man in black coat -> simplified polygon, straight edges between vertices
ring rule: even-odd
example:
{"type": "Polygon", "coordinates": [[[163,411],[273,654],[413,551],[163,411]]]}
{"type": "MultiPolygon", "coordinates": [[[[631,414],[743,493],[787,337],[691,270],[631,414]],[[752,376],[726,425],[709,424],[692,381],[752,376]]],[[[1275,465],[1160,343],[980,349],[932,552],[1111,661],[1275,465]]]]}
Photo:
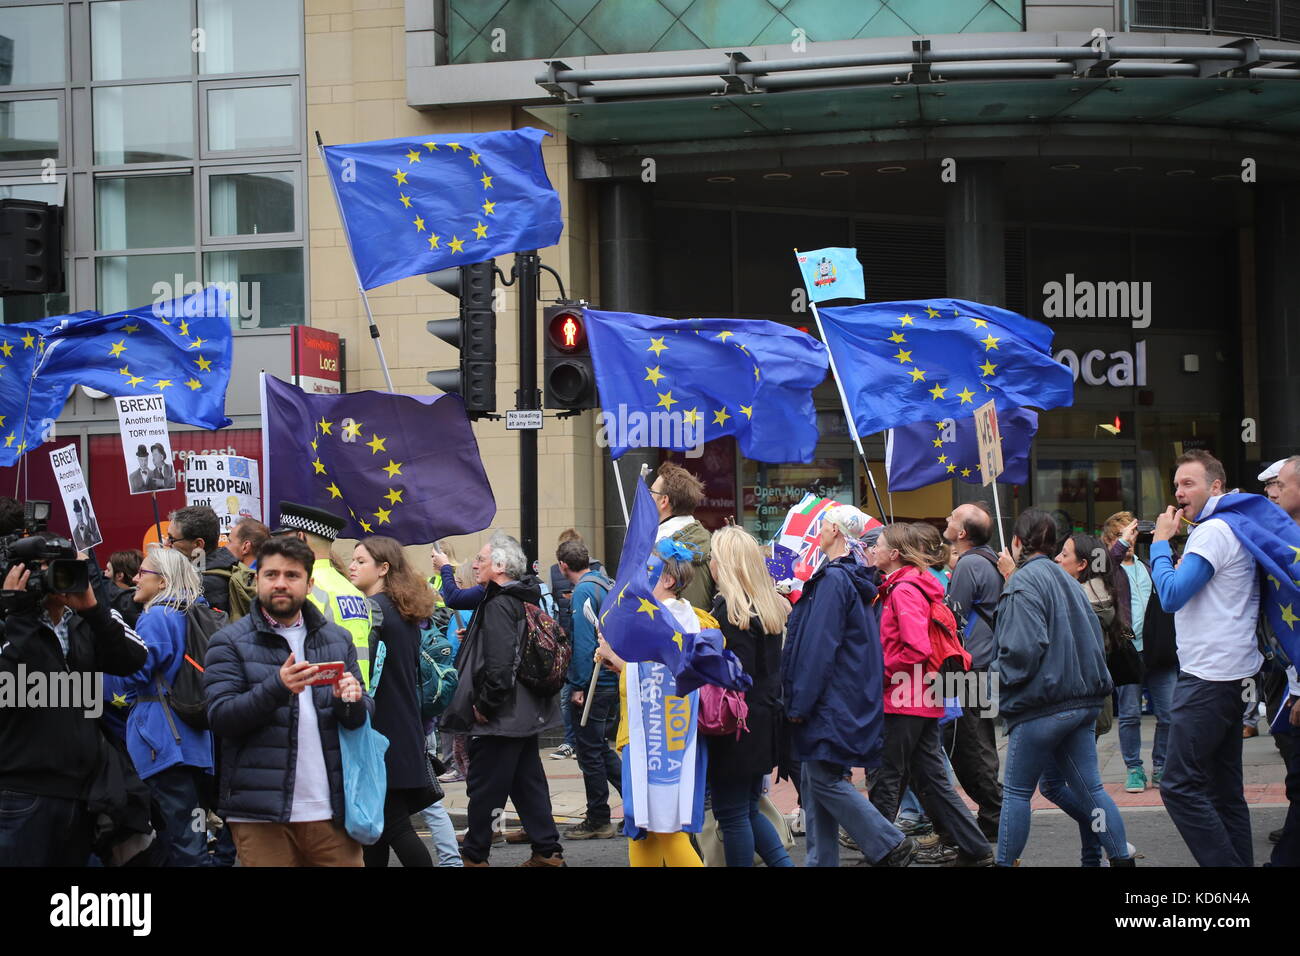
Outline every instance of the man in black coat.
{"type": "Polygon", "coordinates": [[[6,700],[5,687],[18,694],[30,694],[38,683],[49,692],[37,707],[34,698],[26,706],[0,705],[0,866],[84,866],[90,854],[93,822],[87,810],[86,796],[97,771],[102,743],[97,719],[103,711],[101,672],[125,677],[144,667],[148,652],[142,640],[113,612],[98,602],[92,589],[79,594],[48,594],[41,600],[26,589],[32,572],[17,563],[6,573],[0,599],[6,618],[0,642],[0,701],[6,700]]]}
{"type": "Polygon", "coordinates": [[[232,552],[220,544],[220,522],[214,510],[206,506],[189,506],[172,512],[169,517],[169,530],[165,540],[168,546],[180,551],[195,562],[200,574],[205,598],[210,606],[228,615],[230,611],[229,585],[231,573],[238,560],[232,552]],[[195,560],[200,553],[201,559],[195,560]]]}

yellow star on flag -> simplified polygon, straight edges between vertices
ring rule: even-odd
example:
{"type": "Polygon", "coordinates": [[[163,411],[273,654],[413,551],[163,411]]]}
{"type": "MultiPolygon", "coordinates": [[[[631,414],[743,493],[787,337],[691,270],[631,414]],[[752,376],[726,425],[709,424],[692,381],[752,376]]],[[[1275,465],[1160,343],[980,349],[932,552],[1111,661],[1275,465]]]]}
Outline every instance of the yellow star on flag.
{"type": "Polygon", "coordinates": [[[381,507],[374,513],[379,525],[390,523],[391,509],[384,509],[381,507]]]}
{"type": "Polygon", "coordinates": [[[322,462],[318,458],[313,460],[312,464],[316,474],[326,474],[326,469],[322,462]]]}
{"type": "Polygon", "coordinates": [[[891,343],[898,344],[905,343],[906,341],[905,336],[900,332],[896,331],[889,336],[888,339],[891,343]]]}
{"type": "Polygon", "coordinates": [[[372,440],[365,444],[372,449],[372,455],[382,451],[386,451],[385,444],[387,438],[382,438],[372,433],[372,440]]]}
{"type": "Polygon", "coordinates": [[[986,362],[979,366],[984,376],[989,376],[993,375],[997,366],[986,359],[986,362]]]}
{"type": "Polygon", "coordinates": [[[936,458],[939,463],[944,463],[948,461],[946,454],[945,455],[941,455],[936,458]]]}
{"type": "Polygon", "coordinates": [[[316,439],[314,439],[310,442],[310,446],[313,451],[317,451],[318,447],[318,443],[316,439]]]}
{"type": "Polygon", "coordinates": [[[958,396],[961,400],[960,404],[973,403],[973,399],[974,393],[967,388],[964,388],[961,392],[957,393],[958,396]]]}
{"type": "Polygon", "coordinates": [[[390,504],[404,503],[402,501],[403,490],[395,490],[389,487],[387,495],[383,496],[389,501],[390,504]]]}
{"type": "Polygon", "coordinates": [[[933,440],[933,445],[936,447],[942,447],[943,443],[943,438],[937,438],[933,440]]]}
{"type": "Polygon", "coordinates": [[[492,177],[485,173],[480,179],[485,189],[492,188],[492,177]]]}
{"type": "Polygon", "coordinates": [[[426,142],[422,144],[431,151],[429,152],[438,151],[438,145],[433,142],[426,142]]]}
{"type": "Polygon", "coordinates": [[[666,393],[660,393],[659,395],[660,401],[658,402],[656,407],[663,407],[670,411],[673,404],[677,404],[677,400],[672,397],[671,389],[666,393]]]}
{"type": "Polygon", "coordinates": [[[419,153],[413,149],[407,153],[408,163],[409,164],[422,161],[419,153]]]}
{"type": "Polygon", "coordinates": [[[967,468],[963,468],[961,472],[962,477],[969,477],[971,474],[971,469],[967,468]]]}
{"type": "Polygon", "coordinates": [[[326,489],[330,492],[331,498],[342,498],[343,496],[335,483],[331,482],[326,489]]]}
{"type": "Polygon", "coordinates": [[[126,350],[125,343],[124,345],[125,339],[113,343],[110,349],[110,357],[116,357],[126,350]]]}
{"type": "Polygon", "coordinates": [[[664,344],[664,337],[660,337],[656,338],[652,337],[650,344],[647,348],[647,351],[654,351],[658,359],[662,351],[667,350],[668,347],[664,344]]]}
{"type": "Polygon", "coordinates": [[[955,473],[957,469],[955,464],[950,463],[946,467],[947,473],[955,473]]]}
{"type": "Polygon", "coordinates": [[[647,374],[644,380],[648,381],[656,387],[660,379],[666,377],[660,370],[660,366],[652,367],[645,367],[647,374]]]}
{"type": "Polygon", "coordinates": [[[494,215],[494,211],[496,203],[489,201],[485,201],[481,207],[485,215],[494,215]]]}
{"type": "Polygon", "coordinates": [[[172,386],[173,382],[168,379],[160,379],[152,386],[161,390],[172,386]]]}
{"type": "Polygon", "coordinates": [[[1300,617],[1296,616],[1293,611],[1293,605],[1289,604],[1281,607],[1282,621],[1287,625],[1290,630],[1294,630],[1295,622],[1300,621],[1300,617]]]}
{"type": "Polygon", "coordinates": [[[461,253],[463,249],[464,240],[460,240],[455,234],[448,244],[451,251],[455,253],[461,253]]]}
{"type": "Polygon", "coordinates": [[[196,379],[192,378],[183,383],[187,386],[192,390],[196,390],[201,387],[201,383],[196,379]]]}
{"type": "Polygon", "coordinates": [[[179,324],[178,328],[181,335],[184,336],[189,336],[188,324],[186,321],[182,320],[179,324]]]}
{"type": "Polygon", "coordinates": [[[723,331],[716,336],[716,339],[720,341],[725,342],[727,338],[732,336],[735,334],[730,331],[723,331]]]}
{"type": "Polygon", "coordinates": [[[926,371],[914,368],[910,373],[912,377],[913,382],[920,381],[925,381],[926,371]]]}
{"type": "Polygon", "coordinates": [[[371,525],[364,520],[358,519],[358,523],[366,533],[373,533],[373,529],[371,525]]]}
{"type": "Polygon", "coordinates": [[[132,387],[134,387],[144,381],[143,377],[136,376],[132,375],[132,376],[128,378],[127,384],[132,387]]]}
{"type": "Polygon", "coordinates": [[[474,153],[470,153],[469,157],[471,161],[474,166],[480,166],[480,154],[474,153]]]}
{"type": "Polygon", "coordinates": [[[901,363],[911,362],[911,351],[903,350],[900,348],[898,352],[894,357],[901,363]]]}
{"type": "Polygon", "coordinates": [[[455,152],[460,151],[463,147],[458,143],[449,143],[448,146],[455,152]]]}
{"type": "Polygon", "coordinates": [[[1273,583],[1276,589],[1280,591],[1280,582],[1277,578],[1272,575],[1268,575],[1267,580],[1272,583],[1273,583]]]}
{"type": "Polygon", "coordinates": [[[402,463],[397,463],[390,458],[388,465],[384,467],[384,469],[390,478],[401,474],[402,463]]]}
{"type": "Polygon", "coordinates": [[[752,406],[740,405],[740,409],[741,413],[745,415],[747,419],[752,419],[752,406]]]}
{"type": "Polygon", "coordinates": [[[683,412],[684,422],[689,425],[694,425],[698,422],[699,418],[698,408],[692,408],[683,412]]]}
{"type": "Polygon", "coordinates": [[[206,359],[200,354],[196,359],[195,363],[201,371],[208,372],[211,368],[211,360],[206,359]]]}
{"type": "Polygon", "coordinates": [[[940,313],[932,308],[928,306],[925,311],[930,318],[934,318],[939,317],[940,313]]]}
{"type": "Polygon", "coordinates": [[[415,225],[417,232],[421,232],[425,231],[425,222],[421,217],[417,216],[413,221],[413,225],[415,225]]]}
{"type": "Polygon", "coordinates": [[[913,324],[914,320],[910,315],[905,313],[904,315],[899,318],[899,320],[902,326],[909,326],[913,324]]]}
{"type": "Polygon", "coordinates": [[[124,694],[114,693],[111,702],[112,706],[119,708],[128,706],[128,702],[124,694]]]}
{"type": "Polygon", "coordinates": [[[11,343],[6,341],[7,342],[0,343],[0,351],[2,351],[5,357],[11,357],[13,351],[13,347],[11,343]]]}
{"type": "Polygon", "coordinates": [[[987,320],[970,317],[974,324],[976,328],[987,328],[988,324],[987,320]]]}
{"type": "Polygon", "coordinates": [[[940,385],[936,384],[930,392],[935,400],[937,400],[945,397],[946,389],[940,385]]]}
{"type": "Polygon", "coordinates": [[[640,605],[635,613],[647,613],[653,621],[654,615],[658,608],[653,602],[644,598],[640,598],[640,605]]]}
{"type": "Polygon", "coordinates": [[[34,347],[35,337],[29,332],[24,335],[21,338],[24,344],[24,349],[29,349],[34,347]]]}
{"type": "Polygon", "coordinates": [[[726,420],[731,417],[727,412],[725,406],[721,409],[714,412],[714,424],[725,427],[726,420]]]}
{"type": "Polygon", "coordinates": [[[409,209],[411,206],[411,202],[410,197],[404,194],[399,194],[399,199],[402,203],[404,207],[409,209]]]}
{"type": "Polygon", "coordinates": [[[1296,559],[1291,563],[1300,563],[1300,547],[1288,546],[1294,551],[1296,552],[1296,559]]]}
{"type": "Polygon", "coordinates": [[[431,250],[439,247],[440,237],[432,232],[428,238],[429,245],[431,250]]]}
{"type": "Polygon", "coordinates": [[[477,239],[484,239],[489,228],[480,221],[479,221],[472,231],[475,233],[477,239]]]}
{"type": "Polygon", "coordinates": [[[999,339],[989,334],[987,337],[978,341],[985,345],[986,351],[992,349],[997,349],[997,344],[999,339]]]}
{"type": "Polygon", "coordinates": [[[122,326],[122,330],[129,334],[133,334],[139,331],[139,326],[133,323],[122,326]]]}
{"type": "Polygon", "coordinates": [[[200,348],[205,342],[201,337],[197,337],[189,344],[189,348],[194,349],[200,348]]]}
{"type": "Polygon", "coordinates": [[[406,184],[407,182],[407,177],[405,172],[399,169],[395,173],[394,177],[399,185],[406,184]]]}
{"type": "Polygon", "coordinates": [[[351,421],[344,424],[343,433],[343,437],[359,438],[363,422],[351,421]]]}
{"type": "Polygon", "coordinates": [[[675,643],[679,650],[681,650],[683,646],[683,635],[679,632],[674,632],[672,639],[674,643],[675,643]]]}
{"type": "Polygon", "coordinates": [[[128,366],[125,366],[118,370],[120,375],[129,376],[131,375],[131,373],[128,366]]]}
{"type": "Polygon", "coordinates": [[[13,443],[16,438],[15,434],[11,432],[6,438],[5,443],[5,447],[11,447],[13,443]]]}
{"type": "Polygon", "coordinates": [[[316,425],[322,434],[332,434],[331,430],[333,423],[322,418],[316,425]]]}

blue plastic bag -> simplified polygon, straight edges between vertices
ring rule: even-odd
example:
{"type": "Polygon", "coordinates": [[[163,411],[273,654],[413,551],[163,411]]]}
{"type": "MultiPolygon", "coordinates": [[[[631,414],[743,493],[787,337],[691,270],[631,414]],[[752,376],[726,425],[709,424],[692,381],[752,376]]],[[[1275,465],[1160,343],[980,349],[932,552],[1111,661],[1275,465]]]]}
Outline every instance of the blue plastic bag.
{"type": "Polygon", "coordinates": [[[373,729],[367,714],[364,724],[357,729],[338,728],[342,762],[345,809],[345,828],[349,836],[366,847],[378,841],[384,829],[384,806],[387,788],[385,756],[389,743],[387,738],[373,729]]]}

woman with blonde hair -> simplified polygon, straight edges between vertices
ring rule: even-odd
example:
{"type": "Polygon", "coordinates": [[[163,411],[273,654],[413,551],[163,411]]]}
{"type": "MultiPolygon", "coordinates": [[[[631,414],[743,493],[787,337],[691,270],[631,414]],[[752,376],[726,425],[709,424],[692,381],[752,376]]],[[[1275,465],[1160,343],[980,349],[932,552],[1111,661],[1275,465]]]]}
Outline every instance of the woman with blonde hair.
{"type": "Polygon", "coordinates": [[[765,777],[779,761],[778,733],[782,716],[780,671],[782,639],[791,604],[778,594],[767,570],[760,545],[752,535],[739,526],[729,525],[712,534],[709,568],[718,591],[712,610],[726,641],[726,648],[734,653],[755,683],[746,694],[748,732],[738,737],[727,735],[705,737],[708,756],[707,774],[713,809],[722,836],[727,867],[751,867],[756,851],[769,867],[794,867],[774,826],[758,811],[765,777]]]}
{"type": "Polygon", "coordinates": [[[200,606],[211,613],[202,594],[202,585],[196,570],[181,552],[153,544],[139,567],[134,601],[144,607],[134,627],[149,649],[145,667],[129,677],[104,676],[104,697],[118,707],[129,706],[124,729],[125,744],[140,777],[148,785],[164,816],[165,826],[160,838],[168,866],[198,866],[207,864],[206,830],[192,827],[214,769],[212,733],[196,729],[178,717],[166,699],[183,667],[197,666],[186,658],[187,620],[191,607],[200,606]]]}

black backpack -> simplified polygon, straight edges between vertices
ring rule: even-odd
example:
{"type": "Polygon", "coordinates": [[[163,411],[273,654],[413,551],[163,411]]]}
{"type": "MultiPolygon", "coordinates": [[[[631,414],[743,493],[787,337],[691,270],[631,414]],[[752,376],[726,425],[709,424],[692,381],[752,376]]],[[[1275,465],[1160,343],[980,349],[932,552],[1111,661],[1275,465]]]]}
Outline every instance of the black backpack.
{"type": "Polygon", "coordinates": [[[186,636],[184,657],[174,683],[169,687],[161,674],[155,675],[159,694],[158,699],[162,704],[174,737],[179,743],[180,737],[171,717],[172,711],[189,726],[197,730],[208,730],[207,700],[203,680],[203,663],[211,637],[229,621],[224,613],[205,604],[195,603],[186,610],[186,636]]]}

